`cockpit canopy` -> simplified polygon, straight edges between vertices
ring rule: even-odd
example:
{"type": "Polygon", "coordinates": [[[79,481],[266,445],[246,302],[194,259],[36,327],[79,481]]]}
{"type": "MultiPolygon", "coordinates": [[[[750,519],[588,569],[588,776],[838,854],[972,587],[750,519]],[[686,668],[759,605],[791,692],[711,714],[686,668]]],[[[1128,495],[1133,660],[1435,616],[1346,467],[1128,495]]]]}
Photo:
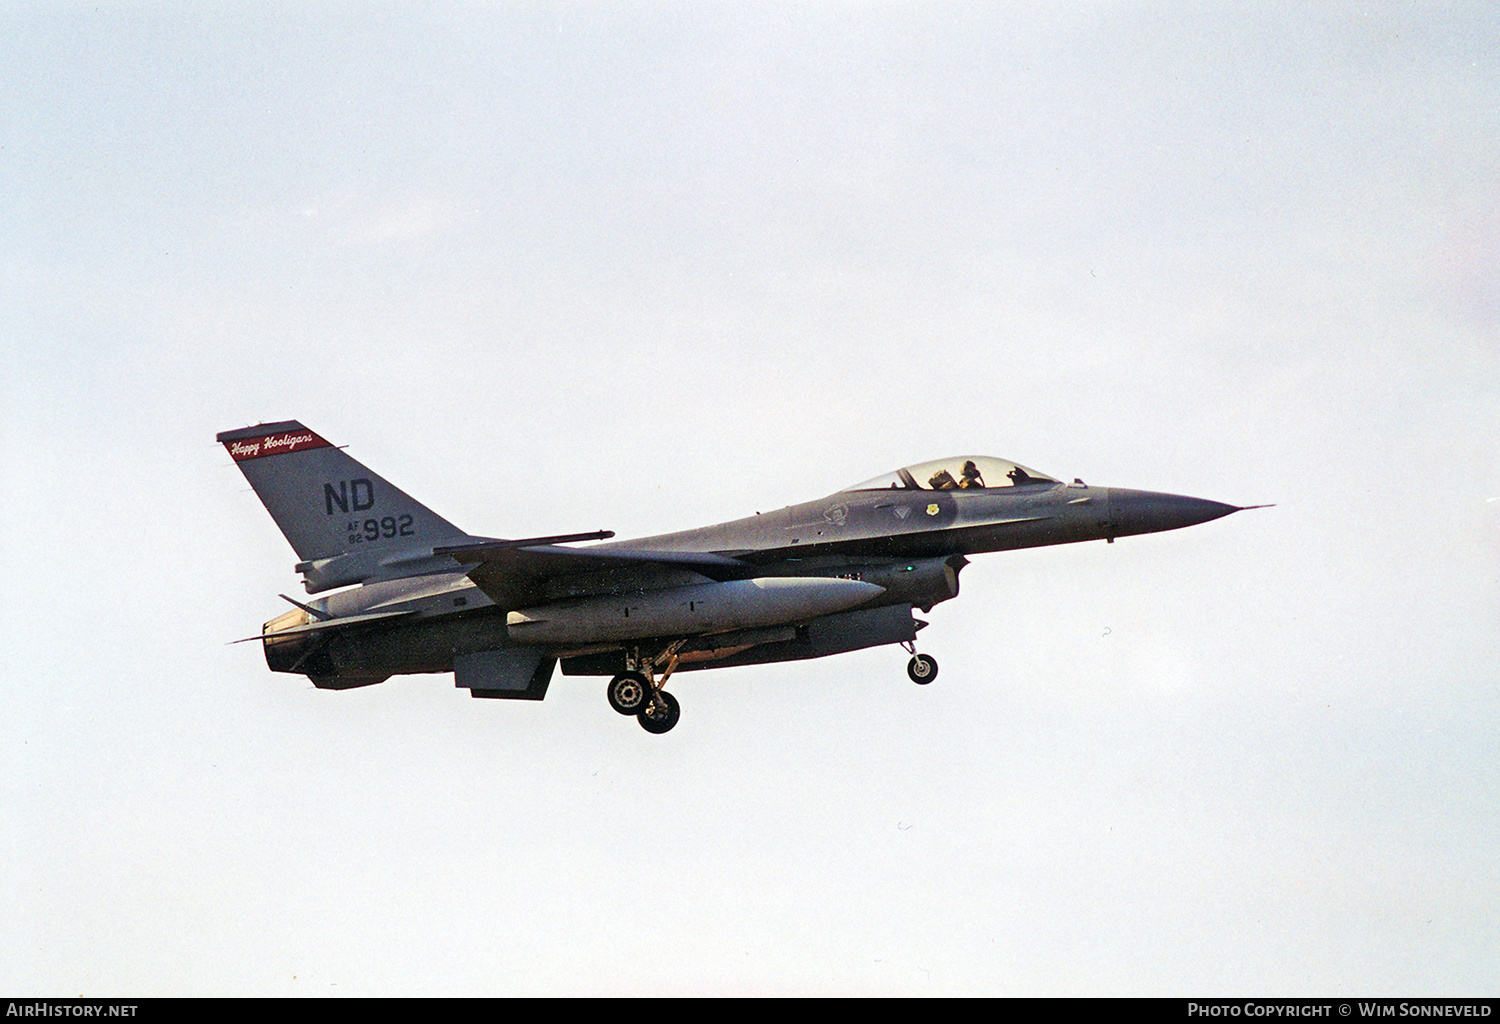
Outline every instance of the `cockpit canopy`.
{"type": "Polygon", "coordinates": [[[951,490],[991,489],[1033,485],[1055,485],[1060,481],[1004,459],[980,456],[959,456],[909,466],[844,489],[848,491],[881,490],[951,490]]]}

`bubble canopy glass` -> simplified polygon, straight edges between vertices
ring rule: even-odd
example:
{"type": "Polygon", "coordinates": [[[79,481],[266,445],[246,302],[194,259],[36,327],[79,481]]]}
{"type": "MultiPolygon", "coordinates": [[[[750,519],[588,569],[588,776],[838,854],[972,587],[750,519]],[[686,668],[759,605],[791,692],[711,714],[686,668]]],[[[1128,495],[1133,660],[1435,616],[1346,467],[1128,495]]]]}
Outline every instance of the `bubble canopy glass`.
{"type": "Polygon", "coordinates": [[[1060,481],[1010,461],[987,456],[959,456],[908,466],[844,489],[848,491],[887,490],[955,490],[992,489],[1033,485],[1056,485],[1060,481]]]}

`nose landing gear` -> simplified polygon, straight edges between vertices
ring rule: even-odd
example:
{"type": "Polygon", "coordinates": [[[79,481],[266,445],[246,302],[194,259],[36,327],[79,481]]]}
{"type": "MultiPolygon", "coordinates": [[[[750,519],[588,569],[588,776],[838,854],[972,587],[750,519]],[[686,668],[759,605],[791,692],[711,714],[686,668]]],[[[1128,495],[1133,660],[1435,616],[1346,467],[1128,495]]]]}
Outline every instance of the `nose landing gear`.
{"type": "Polygon", "coordinates": [[[926,685],[930,683],[937,677],[938,667],[936,659],[930,655],[916,653],[914,641],[901,644],[912,656],[907,666],[907,674],[912,681],[920,685],[926,685]]]}

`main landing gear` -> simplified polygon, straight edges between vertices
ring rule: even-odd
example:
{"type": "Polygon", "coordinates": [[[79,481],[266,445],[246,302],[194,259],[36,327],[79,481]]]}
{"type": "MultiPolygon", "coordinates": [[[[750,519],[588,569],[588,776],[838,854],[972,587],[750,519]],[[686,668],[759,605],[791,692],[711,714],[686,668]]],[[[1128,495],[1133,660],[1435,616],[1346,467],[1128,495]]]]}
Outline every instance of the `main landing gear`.
{"type": "Polygon", "coordinates": [[[663,687],[678,664],[677,651],[683,641],[678,641],[655,657],[641,657],[638,652],[632,652],[627,659],[628,670],[613,677],[608,685],[606,696],[611,707],[620,715],[635,716],[646,731],[655,734],[665,733],[676,725],[680,717],[680,705],[673,695],[666,693],[663,687]],[[662,675],[657,679],[654,670],[659,662],[665,667],[662,675]]]}

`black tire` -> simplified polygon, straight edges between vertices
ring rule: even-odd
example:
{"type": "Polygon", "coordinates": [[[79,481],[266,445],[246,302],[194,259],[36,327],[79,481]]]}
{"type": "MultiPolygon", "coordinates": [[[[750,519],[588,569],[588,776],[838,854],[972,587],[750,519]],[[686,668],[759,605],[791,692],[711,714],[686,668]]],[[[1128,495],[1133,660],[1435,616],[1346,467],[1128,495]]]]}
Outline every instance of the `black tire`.
{"type": "Polygon", "coordinates": [[[680,707],[674,696],[662,690],[655,697],[637,716],[642,727],[648,732],[655,734],[665,733],[676,725],[680,717],[680,707]]]}
{"type": "Polygon", "coordinates": [[[645,706],[650,694],[650,688],[645,676],[638,672],[625,672],[614,677],[607,686],[607,698],[610,705],[619,714],[629,716],[638,714],[645,706]]]}
{"type": "Polygon", "coordinates": [[[926,654],[920,654],[913,657],[908,663],[907,672],[910,679],[921,686],[931,683],[937,676],[938,666],[935,658],[926,654]]]}

